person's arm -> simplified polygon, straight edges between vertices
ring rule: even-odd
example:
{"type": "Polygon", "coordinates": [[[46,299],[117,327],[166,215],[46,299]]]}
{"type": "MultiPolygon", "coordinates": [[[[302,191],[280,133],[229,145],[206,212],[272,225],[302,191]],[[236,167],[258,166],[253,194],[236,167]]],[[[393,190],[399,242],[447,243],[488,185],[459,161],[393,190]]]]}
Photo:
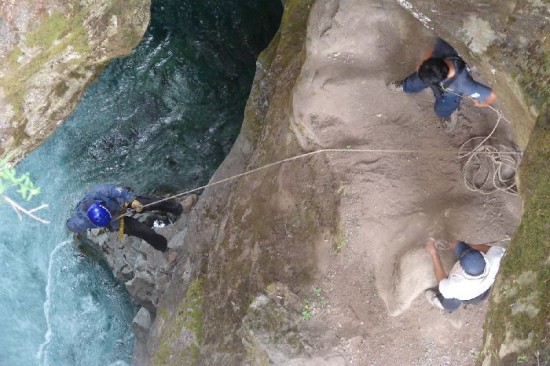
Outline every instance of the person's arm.
{"type": "Polygon", "coordinates": [[[91,224],[89,220],[80,213],[76,213],[73,217],[69,218],[66,222],[66,227],[71,231],[77,233],[85,232],[85,231],[94,227],[96,227],[95,226],[91,224]]]}
{"type": "Polygon", "coordinates": [[[490,249],[493,246],[486,244],[469,244],[472,249],[477,250],[483,253],[487,253],[490,249]]]}
{"type": "Polygon", "coordinates": [[[418,71],[423,63],[427,60],[431,58],[434,52],[434,48],[433,46],[426,50],[422,57],[422,60],[417,64],[416,71],[418,71]]]}
{"type": "Polygon", "coordinates": [[[422,60],[418,66],[417,69],[418,70],[424,61],[425,61],[431,58],[434,52],[434,47],[432,46],[426,51],[425,52],[423,56],[422,60]]]}
{"type": "Polygon", "coordinates": [[[497,97],[493,90],[489,87],[476,81],[468,74],[467,79],[465,86],[464,94],[468,96],[473,102],[475,107],[486,107],[494,103],[497,97]]]}
{"type": "Polygon", "coordinates": [[[491,93],[487,99],[485,101],[481,102],[480,102],[473,98],[474,106],[479,107],[486,107],[492,104],[496,101],[496,94],[493,92],[491,92],[491,93]]]}
{"type": "Polygon", "coordinates": [[[404,93],[413,93],[420,92],[430,86],[419,78],[417,72],[415,72],[413,73],[403,80],[403,85],[402,85],[404,93]]]}
{"type": "Polygon", "coordinates": [[[137,212],[142,212],[143,208],[143,204],[136,199],[136,194],[125,188],[115,185],[111,185],[109,189],[109,196],[115,198],[121,203],[123,207],[128,205],[137,212]]]}
{"type": "Polygon", "coordinates": [[[135,194],[127,189],[113,184],[106,184],[99,187],[98,192],[110,198],[119,200],[121,202],[129,203],[134,200],[135,194]]]}
{"type": "Polygon", "coordinates": [[[89,194],[93,199],[108,199],[114,201],[118,204],[120,210],[130,206],[138,212],[142,211],[143,207],[140,202],[135,199],[136,197],[135,193],[131,192],[129,189],[112,184],[101,184],[94,187],[89,194]]]}
{"type": "Polygon", "coordinates": [[[447,279],[447,275],[443,268],[442,263],[437,250],[435,246],[436,240],[431,237],[426,246],[427,251],[429,252],[431,257],[436,279],[438,283],[445,279],[447,279]]]}

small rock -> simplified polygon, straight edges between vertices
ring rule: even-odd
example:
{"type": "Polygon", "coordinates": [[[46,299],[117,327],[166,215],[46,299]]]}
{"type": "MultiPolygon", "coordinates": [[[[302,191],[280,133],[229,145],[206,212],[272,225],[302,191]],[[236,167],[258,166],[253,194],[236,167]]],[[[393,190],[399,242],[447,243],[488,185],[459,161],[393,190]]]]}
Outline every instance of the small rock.
{"type": "Polygon", "coordinates": [[[189,213],[194,206],[197,202],[198,200],[198,196],[195,194],[191,194],[184,199],[182,203],[183,211],[185,213],[189,213]]]}
{"type": "Polygon", "coordinates": [[[141,343],[145,342],[151,326],[151,317],[149,311],[142,306],[134,318],[132,323],[135,335],[138,341],[141,343]]]}
{"type": "Polygon", "coordinates": [[[175,250],[170,249],[166,254],[166,258],[168,263],[170,264],[174,264],[177,260],[178,256],[178,252],[175,250]]]}

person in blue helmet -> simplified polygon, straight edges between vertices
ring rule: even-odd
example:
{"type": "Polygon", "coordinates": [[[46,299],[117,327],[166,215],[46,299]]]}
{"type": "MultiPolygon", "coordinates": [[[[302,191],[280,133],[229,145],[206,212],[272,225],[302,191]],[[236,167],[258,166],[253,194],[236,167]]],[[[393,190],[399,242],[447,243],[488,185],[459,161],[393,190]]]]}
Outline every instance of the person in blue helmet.
{"type": "Polygon", "coordinates": [[[182,213],[183,209],[180,203],[173,199],[158,202],[158,198],[137,195],[129,189],[112,184],[101,184],[93,187],[88,191],[80,202],[76,205],[73,216],[67,220],[66,225],[69,230],[76,233],[84,232],[92,228],[105,228],[114,232],[119,232],[120,236],[125,234],[143,239],[157,250],[164,252],[168,250],[166,238],[156,232],[150,227],[134,218],[127,216],[122,216],[129,207],[136,212],[141,212],[158,210],[170,213],[177,217],[182,213]]]}
{"type": "Polygon", "coordinates": [[[448,276],[443,268],[437,248],[435,239],[431,238],[425,247],[430,254],[436,278],[438,285],[436,289],[427,289],[424,294],[430,303],[440,309],[451,312],[457,309],[463,304],[476,304],[482,301],[487,297],[494,282],[499,269],[501,260],[505,254],[505,248],[483,244],[470,244],[460,241],[451,242],[446,249],[453,250],[458,259],[448,276]]]}
{"type": "Polygon", "coordinates": [[[391,82],[388,87],[391,92],[402,91],[406,93],[417,93],[429,87],[433,92],[435,99],[434,110],[446,130],[452,131],[458,123],[458,116],[455,112],[460,106],[462,97],[467,97],[473,101],[475,106],[480,107],[491,105],[496,99],[496,94],[488,87],[473,80],[468,67],[454,48],[442,39],[438,37],[433,48],[426,53],[423,61],[417,70],[403,80],[391,82]]]}

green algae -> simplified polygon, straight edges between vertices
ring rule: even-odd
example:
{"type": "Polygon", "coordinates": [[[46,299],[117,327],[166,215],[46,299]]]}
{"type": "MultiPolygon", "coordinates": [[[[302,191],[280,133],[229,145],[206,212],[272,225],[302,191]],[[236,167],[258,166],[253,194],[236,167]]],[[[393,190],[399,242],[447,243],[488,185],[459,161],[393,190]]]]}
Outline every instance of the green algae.
{"type": "MultiPolygon", "coordinates": [[[[9,69],[14,70],[5,77],[0,79],[0,86],[4,91],[6,102],[13,106],[17,121],[19,121],[15,138],[17,146],[25,137],[24,130],[26,122],[23,112],[23,106],[28,88],[28,81],[37,74],[50,62],[54,60],[65,51],[69,51],[81,54],[89,52],[88,38],[83,24],[84,20],[84,12],[67,19],[62,13],[55,13],[50,16],[39,26],[25,36],[25,46],[38,49],[38,54],[21,64],[19,60],[23,58],[24,55],[20,47],[16,47],[7,55],[6,60],[9,69]]],[[[54,68],[61,67],[59,62],[50,66],[54,68]]],[[[68,65],[75,64],[77,60],[71,60],[68,65]]]]}
{"type": "Polygon", "coordinates": [[[550,321],[548,317],[550,312],[550,179],[550,113],[546,109],[539,117],[532,134],[520,168],[521,192],[524,204],[524,214],[501,266],[499,275],[491,301],[491,306],[486,318],[485,327],[485,341],[484,354],[492,363],[499,364],[505,361],[499,357],[499,350],[503,345],[507,346],[515,340],[520,340],[506,359],[513,359],[522,355],[533,360],[550,355],[550,321]],[[534,309],[531,313],[513,311],[523,304],[534,309]]]}
{"type": "Polygon", "coordinates": [[[166,309],[159,308],[158,315],[166,322],[167,326],[166,330],[163,334],[161,342],[153,358],[153,362],[155,366],[169,365],[196,365],[198,361],[200,353],[200,347],[203,337],[203,280],[199,278],[192,281],[189,285],[184,299],[179,304],[177,309],[174,314],[170,317],[166,309]],[[186,334],[188,339],[181,340],[182,334],[186,334]]]}

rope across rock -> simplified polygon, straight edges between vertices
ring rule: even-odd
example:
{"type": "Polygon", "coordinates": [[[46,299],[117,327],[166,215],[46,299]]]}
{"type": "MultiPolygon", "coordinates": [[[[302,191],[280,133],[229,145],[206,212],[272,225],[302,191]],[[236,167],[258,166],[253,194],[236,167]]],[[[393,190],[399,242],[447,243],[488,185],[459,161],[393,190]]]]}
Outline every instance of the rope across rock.
{"type": "MultiPolygon", "coordinates": [[[[467,159],[462,170],[464,184],[468,190],[485,194],[489,194],[500,191],[516,195],[517,191],[515,180],[515,173],[523,152],[518,151],[492,136],[502,120],[508,121],[501,111],[491,106],[486,106],[497,113],[498,118],[491,132],[485,137],[473,137],[462,144],[458,150],[458,159],[467,159]],[[466,150],[467,145],[474,143],[478,144],[472,149],[466,150]]],[[[300,159],[323,153],[349,153],[400,154],[456,154],[456,151],[444,150],[416,150],[376,149],[334,149],[330,148],[316,150],[276,161],[233,176],[167,197],[144,206],[144,207],[175,198],[183,196],[255,173],[283,163],[300,159]]]]}

